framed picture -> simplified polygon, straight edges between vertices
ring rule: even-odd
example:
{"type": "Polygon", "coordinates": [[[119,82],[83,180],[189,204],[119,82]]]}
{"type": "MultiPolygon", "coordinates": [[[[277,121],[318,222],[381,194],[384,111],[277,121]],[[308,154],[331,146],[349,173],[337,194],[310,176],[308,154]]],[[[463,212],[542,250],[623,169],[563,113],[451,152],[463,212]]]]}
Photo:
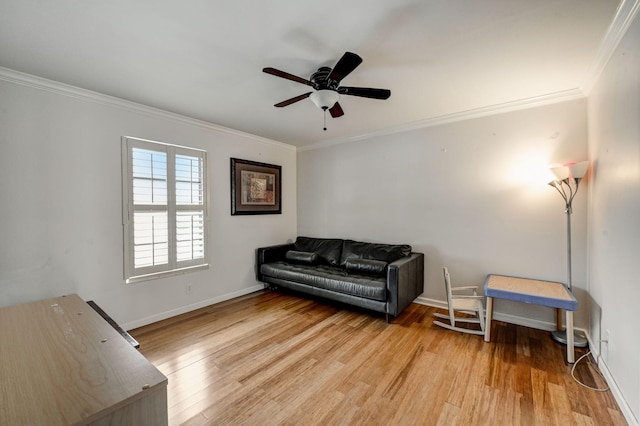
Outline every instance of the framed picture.
{"type": "Polygon", "coordinates": [[[281,214],[281,166],[239,159],[231,158],[231,215],[281,214]]]}

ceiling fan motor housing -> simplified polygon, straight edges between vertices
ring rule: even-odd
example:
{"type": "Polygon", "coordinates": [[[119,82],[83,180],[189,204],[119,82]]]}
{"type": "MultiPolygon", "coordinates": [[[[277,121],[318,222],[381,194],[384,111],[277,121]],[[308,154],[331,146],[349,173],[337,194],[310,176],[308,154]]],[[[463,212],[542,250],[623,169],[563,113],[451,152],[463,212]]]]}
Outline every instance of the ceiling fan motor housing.
{"type": "Polygon", "coordinates": [[[327,89],[332,90],[336,90],[339,82],[330,81],[328,78],[332,70],[330,67],[320,67],[316,72],[311,75],[310,81],[314,83],[316,90],[325,90],[327,89]]]}

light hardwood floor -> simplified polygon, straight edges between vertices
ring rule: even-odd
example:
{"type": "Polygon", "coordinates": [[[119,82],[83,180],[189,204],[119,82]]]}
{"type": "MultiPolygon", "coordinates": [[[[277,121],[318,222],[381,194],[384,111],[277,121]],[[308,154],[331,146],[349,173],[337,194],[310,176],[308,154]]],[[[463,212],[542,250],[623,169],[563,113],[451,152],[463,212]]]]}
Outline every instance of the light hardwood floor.
{"type": "MultiPolygon", "coordinates": [[[[432,324],[435,308],[413,304],[389,325],[380,315],[296,296],[267,291],[261,291],[131,331],[140,344],[140,350],[168,379],[168,407],[170,424],[201,425],[484,425],[625,425],[625,420],[610,392],[600,393],[582,387],[569,376],[571,367],[564,362],[565,347],[553,342],[548,332],[493,321],[492,343],[485,343],[481,337],[447,330],[432,324]]],[[[577,376],[590,386],[605,386],[590,364],[583,360],[577,369],[577,376]]]]}

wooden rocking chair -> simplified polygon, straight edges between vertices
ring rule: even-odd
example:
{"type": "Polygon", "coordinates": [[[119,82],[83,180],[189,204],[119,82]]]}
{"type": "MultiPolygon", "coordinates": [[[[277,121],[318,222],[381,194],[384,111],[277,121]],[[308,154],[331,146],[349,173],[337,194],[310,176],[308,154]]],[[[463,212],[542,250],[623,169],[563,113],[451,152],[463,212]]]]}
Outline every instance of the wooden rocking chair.
{"type": "Polygon", "coordinates": [[[476,294],[477,287],[472,286],[460,287],[452,287],[448,267],[443,267],[449,315],[435,313],[435,317],[446,319],[450,322],[448,323],[435,320],[433,324],[449,329],[466,333],[481,335],[485,335],[484,297],[476,294]],[[456,323],[470,323],[479,325],[480,330],[456,326],[456,323]],[[462,317],[456,316],[456,313],[461,313],[473,315],[475,317],[462,317]],[[459,293],[463,292],[471,293],[466,295],[459,293]]]}

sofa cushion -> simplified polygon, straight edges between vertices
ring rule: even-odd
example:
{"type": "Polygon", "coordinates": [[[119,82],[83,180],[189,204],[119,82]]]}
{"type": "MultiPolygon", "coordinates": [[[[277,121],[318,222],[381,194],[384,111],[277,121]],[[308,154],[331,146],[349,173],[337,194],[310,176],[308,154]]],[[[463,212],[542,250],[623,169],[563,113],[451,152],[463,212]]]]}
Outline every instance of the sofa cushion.
{"type": "Polygon", "coordinates": [[[376,277],[368,275],[348,274],[344,268],[327,265],[319,265],[313,266],[309,265],[293,264],[281,261],[261,265],[260,272],[266,276],[294,282],[304,284],[337,292],[380,301],[386,301],[387,297],[386,284],[386,277],[376,277]]]}
{"type": "Polygon", "coordinates": [[[291,261],[289,262],[311,265],[318,264],[319,257],[316,253],[312,252],[305,252],[292,250],[288,250],[285,255],[286,260],[291,261]]]}
{"type": "Polygon", "coordinates": [[[344,240],[338,239],[310,238],[311,237],[298,237],[294,245],[296,251],[309,252],[313,252],[317,254],[321,260],[331,265],[339,265],[343,241],[344,240]]]}
{"type": "Polygon", "coordinates": [[[383,276],[386,271],[387,266],[387,262],[371,259],[365,259],[355,258],[351,257],[346,259],[345,263],[345,267],[348,273],[357,273],[361,274],[379,276],[383,276]]]}
{"type": "Polygon", "coordinates": [[[352,240],[344,240],[341,257],[340,264],[344,266],[348,258],[373,259],[390,263],[403,257],[409,256],[413,248],[409,245],[398,245],[380,244],[354,241],[352,240]]]}

